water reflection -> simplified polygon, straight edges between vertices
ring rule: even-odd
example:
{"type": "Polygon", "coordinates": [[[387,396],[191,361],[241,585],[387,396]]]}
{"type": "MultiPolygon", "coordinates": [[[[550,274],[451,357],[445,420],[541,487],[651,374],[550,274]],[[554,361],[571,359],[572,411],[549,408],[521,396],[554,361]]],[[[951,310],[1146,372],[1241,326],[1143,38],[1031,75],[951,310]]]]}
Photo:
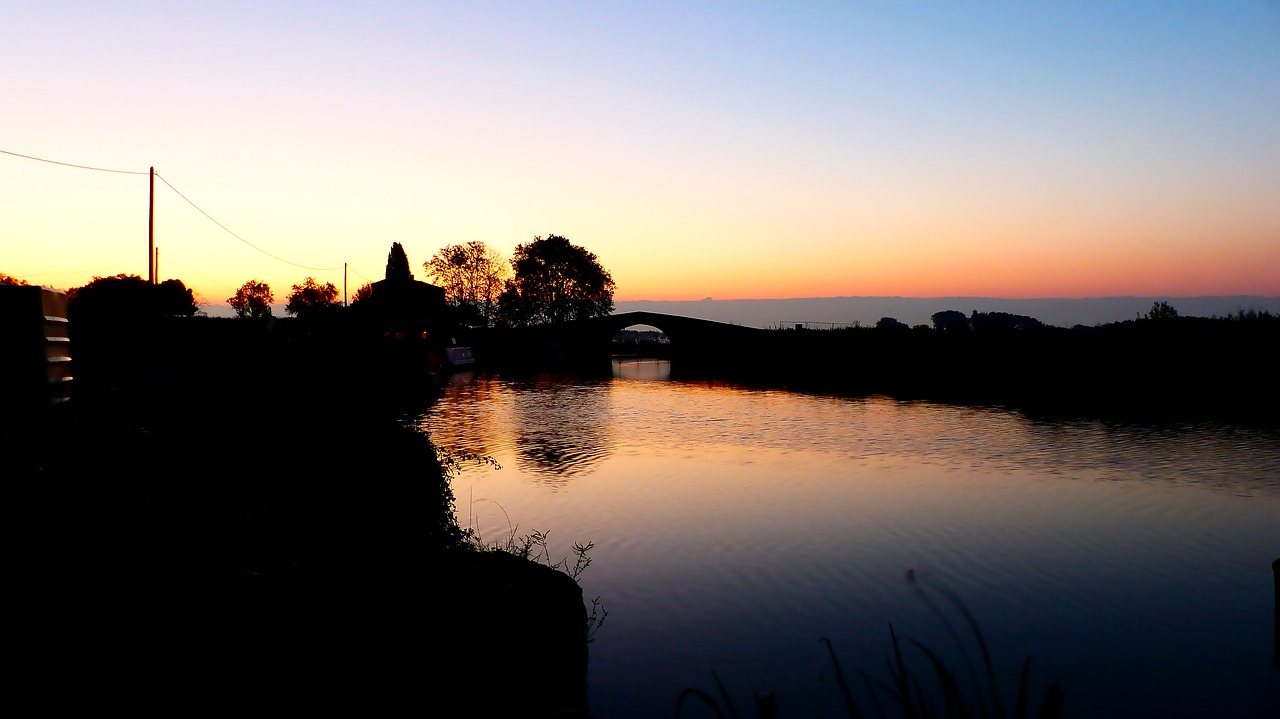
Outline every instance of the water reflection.
{"type": "Polygon", "coordinates": [[[654,359],[626,360],[613,361],[613,376],[618,379],[629,380],[656,381],[665,381],[671,379],[671,361],[654,359]]]}
{"type": "Polygon", "coordinates": [[[508,403],[505,399],[504,388],[500,383],[478,378],[473,371],[453,373],[442,388],[440,396],[430,409],[414,421],[427,432],[435,444],[442,449],[485,456],[497,455],[503,448],[502,438],[511,422],[508,403]]]}
{"type": "Polygon", "coordinates": [[[1018,462],[1031,462],[1047,473],[1080,477],[1103,481],[1138,481],[1180,486],[1200,486],[1241,496],[1280,496],[1280,454],[1266,449],[1280,447],[1280,430],[1254,427],[1234,427],[1209,424],[1172,426],[1129,425],[1095,421],[1027,422],[1027,438],[1015,448],[1018,462]]]}
{"type": "Polygon", "coordinates": [[[612,378],[473,376],[450,386],[421,422],[443,446],[492,453],[504,468],[463,470],[457,496],[501,504],[500,514],[479,503],[475,525],[483,536],[496,536],[516,526],[553,530],[553,542],[595,542],[594,564],[583,580],[584,591],[607,602],[611,623],[591,648],[591,706],[601,717],[663,716],[680,690],[716,672],[739,688],[746,682],[774,690],[794,714],[839,716],[838,692],[818,679],[824,668],[816,638],[829,635],[852,666],[875,667],[889,620],[916,633],[929,630],[930,615],[912,604],[900,581],[906,568],[932,573],[958,590],[983,621],[996,655],[1016,658],[1034,652],[1043,676],[1062,677],[1076,715],[1174,715],[1170,708],[1211,715],[1223,695],[1257,697],[1270,664],[1271,563],[1280,544],[1280,435],[1270,430],[1210,426],[1154,427],[1086,421],[1047,422],[1008,411],[873,398],[846,399],[670,380],[666,363],[620,362],[612,378]]]}
{"type": "Polygon", "coordinates": [[[555,484],[589,471],[609,454],[611,439],[609,383],[607,379],[590,381],[549,373],[518,377],[480,376],[469,372],[452,375],[435,406],[416,421],[442,449],[488,456],[514,454],[518,469],[536,476],[545,483],[555,484]]]}
{"type": "Polygon", "coordinates": [[[521,467],[545,481],[577,476],[590,471],[614,451],[643,446],[670,448],[739,447],[779,450],[818,449],[842,455],[845,460],[881,466],[909,457],[912,464],[935,466],[948,471],[1027,472],[1084,480],[1205,486],[1240,496],[1280,496],[1280,453],[1260,449],[1280,447],[1280,429],[1202,425],[1163,427],[1083,420],[1043,421],[1000,409],[963,407],[883,398],[843,398],[797,395],[777,390],[749,390],[719,383],[671,381],[671,362],[662,360],[615,360],[612,381],[546,373],[514,378],[463,373],[452,376],[439,401],[418,420],[441,447],[484,455],[513,453],[521,467]],[[746,393],[751,402],[727,400],[746,393]]]}
{"type": "Polygon", "coordinates": [[[511,399],[515,424],[515,446],[521,469],[538,475],[546,482],[554,483],[588,472],[608,455],[611,433],[609,384],[605,382],[582,383],[566,387],[563,379],[548,375],[541,375],[530,381],[511,384],[511,399]]]}

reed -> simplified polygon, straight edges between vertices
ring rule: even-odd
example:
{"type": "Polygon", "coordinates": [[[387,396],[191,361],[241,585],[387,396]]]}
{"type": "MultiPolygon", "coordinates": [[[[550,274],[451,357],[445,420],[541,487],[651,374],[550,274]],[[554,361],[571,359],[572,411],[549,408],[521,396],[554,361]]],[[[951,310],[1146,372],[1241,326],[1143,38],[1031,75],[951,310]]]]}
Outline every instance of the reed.
{"type": "MultiPolygon", "coordinates": [[[[887,677],[877,677],[862,669],[858,670],[869,711],[864,711],[829,639],[821,638],[829,655],[846,714],[852,719],[899,717],[918,719],[1056,719],[1061,716],[1063,697],[1061,681],[1054,681],[1041,697],[1032,715],[1031,676],[1031,657],[1026,658],[1017,681],[1017,691],[1011,708],[1002,701],[990,651],[976,617],[963,601],[946,586],[932,586],[963,619],[978,650],[981,666],[976,664],[948,615],[911,570],[906,576],[916,595],[937,614],[959,649],[962,662],[955,670],[934,649],[914,639],[900,637],[890,622],[889,627],[891,653],[886,663],[887,677]],[[920,659],[926,664],[923,670],[916,667],[920,659]]],[[[711,708],[720,719],[736,719],[740,716],[719,676],[713,673],[720,699],[694,687],[685,688],[677,698],[675,712],[677,719],[690,702],[699,702],[711,708]]],[[[777,719],[776,698],[770,693],[756,697],[756,719],[777,719]]]]}

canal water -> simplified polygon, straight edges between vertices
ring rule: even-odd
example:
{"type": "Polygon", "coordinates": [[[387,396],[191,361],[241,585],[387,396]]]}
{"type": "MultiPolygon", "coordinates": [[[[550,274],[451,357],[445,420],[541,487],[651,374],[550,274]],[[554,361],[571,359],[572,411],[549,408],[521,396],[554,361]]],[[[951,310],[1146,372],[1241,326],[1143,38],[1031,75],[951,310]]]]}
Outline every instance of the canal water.
{"type": "MultiPolygon", "coordinates": [[[[612,376],[457,374],[417,422],[444,450],[490,456],[499,465],[466,464],[453,482],[459,520],[492,545],[543,532],[550,560],[573,559],[573,544],[592,544],[579,584],[607,615],[590,643],[589,698],[592,714],[603,719],[674,716],[678,698],[690,687],[750,717],[757,694],[771,692],[782,717],[847,717],[827,639],[864,713],[874,714],[862,675],[888,682],[893,628],[908,666],[929,688],[934,670],[910,638],[935,651],[969,688],[971,664],[985,690],[990,684],[968,610],[990,655],[998,700],[1010,711],[1027,657],[1033,703],[1061,680],[1065,717],[1280,717],[1280,667],[1273,665],[1273,560],[1280,556],[1280,430],[1217,425],[1143,426],[1090,421],[1040,421],[1015,412],[876,398],[839,398],[672,380],[669,362],[617,359],[612,376]]],[[[539,672],[537,657],[512,656],[495,646],[492,664],[539,672]]],[[[680,717],[715,716],[702,700],[687,699],[680,717]]]]}

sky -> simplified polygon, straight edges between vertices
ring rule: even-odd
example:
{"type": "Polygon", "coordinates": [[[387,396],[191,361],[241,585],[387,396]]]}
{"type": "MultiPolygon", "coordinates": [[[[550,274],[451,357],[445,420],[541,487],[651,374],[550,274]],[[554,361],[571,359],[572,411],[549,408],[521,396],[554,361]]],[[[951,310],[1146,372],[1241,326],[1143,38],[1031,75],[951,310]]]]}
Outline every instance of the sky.
{"type": "Polygon", "coordinates": [[[279,300],[308,275],[349,291],[382,277],[391,243],[403,244],[417,279],[429,279],[421,266],[444,246],[478,240],[509,257],[515,245],[557,233],[595,253],[614,278],[618,300],[684,300],[859,296],[1044,298],[1049,297],[1280,295],[1280,0],[1009,2],[313,2],[127,3],[54,1],[0,7],[0,152],[0,191],[0,273],[63,289],[117,273],[148,275],[149,168],[155,167],[154,234],[161,279],[181,278],[204,303],[221,304],[250,278],[269,282],[279,300]],[[80,169],[18,156],[139,174],[80,169]]]}

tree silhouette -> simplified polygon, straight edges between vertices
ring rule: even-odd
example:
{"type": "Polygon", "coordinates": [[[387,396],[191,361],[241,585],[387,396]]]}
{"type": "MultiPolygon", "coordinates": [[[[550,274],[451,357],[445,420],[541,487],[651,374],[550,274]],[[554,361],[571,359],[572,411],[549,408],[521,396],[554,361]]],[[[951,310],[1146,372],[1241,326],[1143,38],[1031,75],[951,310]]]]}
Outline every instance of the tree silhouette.
{"type": "Polygon", "coordinates": [[[875,329],[885,332],[901,333],[911,330],[908,325],[895,318],[886,316],[879,319],[875,325],[875,329]]]}
{"type": "Polygon", "coordinates": [[[160,314],[170,316],[193,316],[199,311],[199,307],[195,300],[193,291],[185,286],[181,280],[171,279],[159,283],[156,287],[156,304],[160,314]]]}
{"type": "Polygon", "coordinates": [[[287,297],[286,313],[297,316],[309,315],[330,308],[336,307],[339,291],[333,283],[319,284],[313,277],[306,277],[302,283],[293,285],[290,293],[287,297]]]}
{"type": "Polygon", "coordinates": [[[407,255],[402,245],[398,242],[394,242],[389,252],[385,272],[385,279],[391,281],[413,281],[413,276],[411,272],[407,255]]]}
{"type": "Polygon", "coordinates": [[[498,307],[500,321],[516,326],[555,323],[606,315],[613,311],[613,294],[615,286],[611,276],[600,264],[596,255],[558,235],[550,235],[546,238],[536,237],[531,243],[517,245],[511,262],[515,278],[506,282],[498,307]]]}
{"type": "Polygon", "coordinates": [[[1044,328],[1043,323],[1032,317],[1002,312],[994,312],[982,313],[975,310],[969,318],[969,325],[974,332],[1001,332],[1020,331],[1025,332],[1039,330],[1044,328]]]}
{"type": "Polygon", "coordinates": [[[446,301],[461,312],[463,321],[472,324],[491,325],[495,316],[497,304],[509,272],[500,254],[478,241],[472,241],[462,245],[451,245],[441,249],[423,266],[434,282],[445,291],[446,301]]]}
{"type": "Polygon", "coordinates": [[[175,279],[166,280],[158,285],[153,285],[139,276],[122,273],[111,277],[95,277],[86,285],[68,290],[69,312],[81,316],[129,318],[168,316],[181,316],[188,317],[196,314],[199,309],[192,292],[182,281],[175,279]]]}
{"type": "Polygon", "coordinates": [[[1170,320],[1179,317],[1179,312],[1165,301],[1154,302],[1152,307],[1145,316],[1145,319],[1152,320],[1170,320]]]}
{"type": "Polygon", "coordinates": [[[266,318],[272,316],[271,304],[274,300],[274,296],[268,284],[255,279],[245,282],[227,302],[233,309],[239,318],[266,318]]]}
{"type": "Polygon", "coordinates": [[[373,282],[365,282],[352,296],[351,302],[353,305],[369,298],[373,295],[373,282]]]}
{"type": "Polygon", "coordinates": [[[0,285],[6,285],[25,286],[30,284],[25,280],[13,277],[0,271],[0,285]]]}
{"type": "Polygon", "coordinates": [[[936,332],[954,333],[965,332],[970,329],[969,323],[969,319],[964,313],[957,310],[944,310],[931,315],[931,319],[934,328],[936,332]]]}

